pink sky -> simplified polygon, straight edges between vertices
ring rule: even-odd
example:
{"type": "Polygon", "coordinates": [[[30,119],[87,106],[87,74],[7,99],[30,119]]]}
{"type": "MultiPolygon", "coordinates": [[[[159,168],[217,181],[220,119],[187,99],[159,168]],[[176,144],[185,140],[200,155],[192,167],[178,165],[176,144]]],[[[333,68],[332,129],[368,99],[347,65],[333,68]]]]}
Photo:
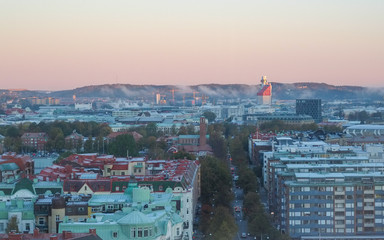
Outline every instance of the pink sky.
{"type": "Polygon", "coordinates": [[[252,0],[236,1],[221,0],[203,1],[141,1],[119,0],[114,1],[88,0],[45,1],[39,0],[0,1],[0,89],[19,88],[38,90],[60,90],[92,85],[120,83],[135,84],[166,84],[189,85],[209,83],[229,83],[259,84],[261,75],[267,75],[269,81],[285,83],[302,82],[323,82],[335,85],[353,85],[375,87],[384,87],[384,13],[384,1],[357,0],[323,1],[256,1],[252,0]]]}

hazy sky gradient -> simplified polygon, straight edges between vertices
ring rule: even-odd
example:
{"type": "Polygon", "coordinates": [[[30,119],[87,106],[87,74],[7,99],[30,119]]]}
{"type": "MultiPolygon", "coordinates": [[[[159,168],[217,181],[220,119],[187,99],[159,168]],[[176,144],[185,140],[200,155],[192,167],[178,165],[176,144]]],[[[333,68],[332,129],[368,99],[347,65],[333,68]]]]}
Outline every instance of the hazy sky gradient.
{"type": "Polygon", "coordinates": [[[103,0],[0,0],[0,88],[21,88],[47,90],[73,89],[80,86],[118,83],[137,84],[167,84],[190,85],[208,83],[233,83],[258,84],[262,75],[267,75],[269,81],[286,83],[301,82],[323,82],[336,85],[384,86],[384,0],[299,1],[215,0],[194,1],[166,0],[145,1],[117,0],[111,1],[103,0]]]}

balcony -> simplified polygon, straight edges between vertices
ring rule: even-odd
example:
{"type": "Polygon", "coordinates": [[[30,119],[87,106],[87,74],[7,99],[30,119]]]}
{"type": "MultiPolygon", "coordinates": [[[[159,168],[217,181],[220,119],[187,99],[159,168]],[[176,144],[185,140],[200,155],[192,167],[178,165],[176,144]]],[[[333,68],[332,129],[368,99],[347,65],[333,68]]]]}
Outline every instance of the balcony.
{"type": "Polygon", "coordinates": [[[364,192],[363,190],[364,194],[374,194],[374,190],[364,190],[364,192]]]}
{"type": "Polygon", "coordinates": [[[336,191],[335,190],[334,195],[345,195],[345,191],[336,191]]]}
{"type": "Polygon", "coordinates": [[[366,228],[367,227],[373,227],[376,225],[373,223],[364,223],[364,227],[366,228]]]}
{"type": "Polygon", "coordinates": [[[177,240],[182,240],[183,239],[183,235],[178,235],[180,236],[176,236],[172,239],[177,240]]]}
{"type": "Polygon", "coordinates": [[[345,229],[345,225],[343,224],[335,224],[335,228],[345,229]]]}
{"type": "Polygon", "coordinates": [[[345,218],[345,216],[344,215],[340,216],[336,216],[335,214],[334,219],[337,220],[344,220],[345,218]]]}
{"type": "Polygon", "coordinates": [[[364,206],[364,211],[373,211],[374,210],[374,206],[364,206]]]}
{"type": "Polygon", "coordinates": [[[189,227],[189,222],[184,222],[183,225],[183,229],[188,229],[189,227]]]}

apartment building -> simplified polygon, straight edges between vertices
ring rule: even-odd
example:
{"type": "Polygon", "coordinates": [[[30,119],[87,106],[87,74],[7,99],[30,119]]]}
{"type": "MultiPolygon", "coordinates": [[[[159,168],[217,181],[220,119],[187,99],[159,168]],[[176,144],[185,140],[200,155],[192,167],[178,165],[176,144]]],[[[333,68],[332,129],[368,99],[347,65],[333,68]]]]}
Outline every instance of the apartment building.
{"type": "Polygon", "coordinates": [[[381,239],[377,236],[384,236],[384,164],[381,153],[384,147],[380,145],[370,145],[363,147],[329,145],[321,142],[296,142],[288,138],[276,138],[273,144],[272,151],[264,153],[263,169],[264,185],[268,193],[268,203],[270,213],[277,228],[289,235],[294,239],[381,239]]]}

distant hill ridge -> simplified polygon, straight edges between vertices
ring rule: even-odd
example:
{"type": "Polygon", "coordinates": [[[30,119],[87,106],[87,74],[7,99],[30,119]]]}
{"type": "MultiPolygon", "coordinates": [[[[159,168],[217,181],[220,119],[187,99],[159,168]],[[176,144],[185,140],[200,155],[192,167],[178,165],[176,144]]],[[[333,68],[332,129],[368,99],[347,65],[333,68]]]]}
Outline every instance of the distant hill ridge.
{"type": "MultiPolygon", "coordinates": [[[[70,90],[56,91],[48,93],[52,97],[64,97],[71,98],[74,94],[78,97],[101,98],[110,97],[108,98],[153,99],[156,93],[160,93],[162,95],[166,95],[168,100],[172,97],[172,91],[176,101],[184,97],[192,97],[193,93],[197,96],[201,97],[203,96],[211,98],[220,99],[247,98],[256,98],[257,93],[261,85],[231,84],[205,84],[189,86],[171,85],[143,85],[121,84],[106,84],[104,85],[98,85],[86,86],[70,90]]],[[[384,92],[384,88],[371,88],[355,86],[336,86],[323,83],[302,82],[289,84],[272,82],[272,89],[273,99],[282,100],[292,100],[300,98],[318,98],[328,100],[361,99],[383,100],[384,92]]],[[[34,91],[25,91],[26,95],[31,96],[34,91]]]]}

